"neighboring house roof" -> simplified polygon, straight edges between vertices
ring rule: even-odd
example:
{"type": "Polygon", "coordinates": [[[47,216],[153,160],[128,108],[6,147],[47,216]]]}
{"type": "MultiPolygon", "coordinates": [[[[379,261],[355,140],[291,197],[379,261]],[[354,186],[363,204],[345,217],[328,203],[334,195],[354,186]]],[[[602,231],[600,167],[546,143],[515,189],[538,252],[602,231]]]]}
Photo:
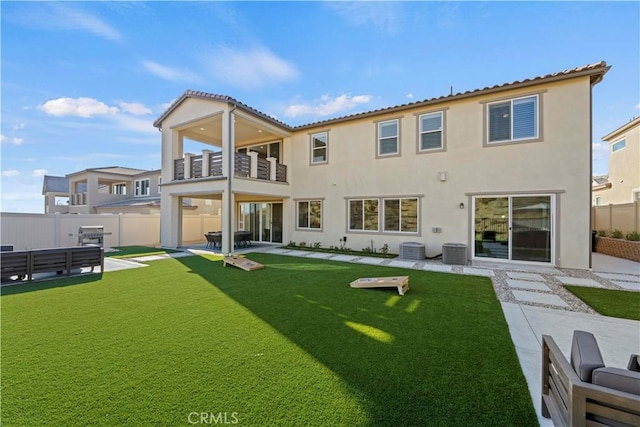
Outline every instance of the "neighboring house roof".
{"type": "MultiPolygon", "coordinates": [[[[114,202],[110,202],[97,205],[93,206],[96,208],[116,208],[129,207],[133,208],[140,207],[160,207],[161,196],[151,196],[149,197],[135,197],[123,200],[119,200],[114,202]]],[[[190,202],[183,199],[183,208],[192,208],[194,209],[198,207],[193,205],[190,202]]]]}
{"type": "Polygon", "coordinates": [[[616,129],[610,133],[601,138],[604,141],[614,142],[612,140],[622,133],[626,132],[632,128],[640,125],[640,117],[635,117],[637,118],[632,119],[627,123],[616,129]]]}
{"type": "Polygon", "coordinates": [[[290,131],[295,130],[300,130],[317,126],[398,111],[454,100],[483,95],[506,90],[520,88],[583,76],[590,76],[592,85],[598,83],[610,68],[604,60],[600,62],[520,81],[516,81],[469,91],[424,100],[366,112],[339,117],[297,126],[290,126],[226,95],[220,95],[189,90],[185,91],[154,123],[155,127],[160,128],[164,120],[181,104],[188,98],[196,98],[227,102],[265,119],[275,125],[290,131]]]}
{"type": "Polygon", "coordinates": [[[611,183],[608,179],[608,175],[600,175],[598,176],[593,176],[592,179],[592,190],[599,190],[611,187],[611,183]]]}
{"type": "Polygon", "coordinates": [[[139,169],[117,166],[112,166],[108,167],[94,168],[90,168],[80,171],[65,175],[68,177],[89,172],[106,173],[124,175],[134,176],[148,171],[147,170],[139,169]]]}
{"type": "Polygon", "coordinates": [[[69,180],[65,177],[44,175],[43,186],[42,194],[45,195],[47,193],[63,193],[67,194],[69,191],[69,180]]]}

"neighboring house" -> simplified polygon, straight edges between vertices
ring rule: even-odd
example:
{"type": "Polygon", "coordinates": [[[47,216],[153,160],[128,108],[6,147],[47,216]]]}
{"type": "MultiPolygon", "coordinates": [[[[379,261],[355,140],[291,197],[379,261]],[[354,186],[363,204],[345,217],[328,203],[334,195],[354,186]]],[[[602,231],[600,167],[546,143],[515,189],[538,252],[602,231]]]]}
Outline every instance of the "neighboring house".
{"type": "Polygon", "coordinates": [[[590,219],[584,209],[590,205],[592,87],[601,81],[610,67],[602,62],[549,75],[293,127],[270,117],[230,97],[186,90],[153,124],[162,131],[161,245],[168,247],[182,246],[182,197],[200,197],[222,202],[223,253],[233,252],[233,230],[251,230],[254,240],[265,242],[300,242],[339,246],[346,236],[346,246],[356,249],[387,246],[397,254],[401,242],[425,243],[428,257],[440,254],[445,242],[467,243],[469,259],[476,261],[530,262],[569,268],[590,268],[590,219]],[[185,141],[202,143],[202,153],[184,153],[185,141]]]}
{"type": "Polygon", "coordinates": [[[592,188],[593,205],[621,204],[640,201],[640,116],[601,138],[610,145],[609,164],[609,175],[604,179],[595,176],[592,188]]]}
{"type": "MultiPolygon", "coordinates": [[[[91,168],[69,174],[64,177],[45,176],[43,186],[43,193],[45,197],[45,213],[69,213],[86,214],[119,213],[160,214],[161,170],[155,170],[149,171],[138,169],[116,166],[111,167],[91,168]],[[68,198],[68,203],[64,205],[55,204],[55,198],[68,198]]],[[[219,207],[209,201],[202,200],[192,203],[192,199],[183,199],[183,208],[186,213],[209,214],[218,215],[219,207]]]]}
{"type": "Polygon", "coordinates": [[[65,177],[45,175],[43,179],[43,188],[42,193],[44,197],[44,213],[67,213],[69,210],[68,204],[69,204],[69,180],[65,177]]]}

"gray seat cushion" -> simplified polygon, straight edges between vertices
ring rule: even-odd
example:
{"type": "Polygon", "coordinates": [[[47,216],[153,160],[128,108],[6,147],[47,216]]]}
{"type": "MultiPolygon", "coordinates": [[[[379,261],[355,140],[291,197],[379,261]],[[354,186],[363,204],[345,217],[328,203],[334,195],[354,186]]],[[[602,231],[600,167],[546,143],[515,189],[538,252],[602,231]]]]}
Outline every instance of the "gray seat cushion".
{"type": "Polygon", "coordinates": [[[593,384],[637,395],[640,395],[640,372],[631,371],[620,368],[610,367],[606,367],[602,368],[599,368],[593,371],[593,384]]]}
{"type": "Polygon", "coordinates": [[[576,373],[582,381],[592,383],[592,374],[594,370],[605,366],[596,340],[593,334],[585,331],[575,330],[573,336],[571,350],[571,365],[576,373]]]}

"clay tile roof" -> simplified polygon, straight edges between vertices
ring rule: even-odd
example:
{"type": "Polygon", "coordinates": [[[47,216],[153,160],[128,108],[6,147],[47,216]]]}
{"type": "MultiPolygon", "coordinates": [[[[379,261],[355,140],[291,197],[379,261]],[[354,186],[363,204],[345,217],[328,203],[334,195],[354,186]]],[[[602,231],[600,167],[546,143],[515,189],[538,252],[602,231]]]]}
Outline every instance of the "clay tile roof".
{"type": "Polygon", "coordinates": [[[197,91],[187,90],[154,122],[154,126],[160,128],[163,120],[175,110],[181,103],[190,98],[208,99],[231,103],[286,130],[298,130],[355,119],[414,108],[447,101],[488,94],[505,90],[531,86],[543,83],[590,75],[592,84],[598,83],[610,68],[604,60],[599,62],[536,77],[482,88],[423,100],[364,112],[347,115],[296,126],[290,126],[251,107],[229,96],[197,91]]]}

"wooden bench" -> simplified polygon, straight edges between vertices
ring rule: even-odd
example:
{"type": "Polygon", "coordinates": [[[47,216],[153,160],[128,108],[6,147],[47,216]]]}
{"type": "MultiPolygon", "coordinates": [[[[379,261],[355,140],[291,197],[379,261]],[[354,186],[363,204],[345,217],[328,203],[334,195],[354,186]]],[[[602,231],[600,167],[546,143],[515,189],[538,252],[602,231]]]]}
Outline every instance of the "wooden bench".
{"type": "Polygon", "coordinates": [[[0,255],[1,271],[2,281],[7,280],[13,276],[18,276],[19,280],[26,276],[29,281],[33,280],[33,274],[55,272],[59,274],[66,272],[66,276],[70,276],[72,270],[87,267],[91,267],[92,273],[95,266],[100,266],[100,272],[104,273],[104,252],[103,248],[96,246],[86,246],[82,247],[74,247],[62,248],[42,249],[27,251],[3,252],[0,255]]]}
{"type": "Polygon", "coordinates": [[[30,251],[19,251],[15,252],[0,252],[0,275],[2,281],[8,280],[12,277],[17,275],[19,279],[22,279],[28,275],[30,264],[30,251]]]}
{"type": "MultiPolygon", "coordinates": [[[[639,426],[640,422],[640,396],[635,394],[600,385],[593,384],[582,380],[560,350],[553,338],[547,335],[542,335],[542,415],[546,418],[551,418],[555,426],[639,426]]],[[[624,370],[619,369],[618,373],[625,374],[624,370]]],[[[631,376],[638,373],[627,373],[631,376]]],[[[595,370],[595,376],[599,370],[595,370]]]]}

